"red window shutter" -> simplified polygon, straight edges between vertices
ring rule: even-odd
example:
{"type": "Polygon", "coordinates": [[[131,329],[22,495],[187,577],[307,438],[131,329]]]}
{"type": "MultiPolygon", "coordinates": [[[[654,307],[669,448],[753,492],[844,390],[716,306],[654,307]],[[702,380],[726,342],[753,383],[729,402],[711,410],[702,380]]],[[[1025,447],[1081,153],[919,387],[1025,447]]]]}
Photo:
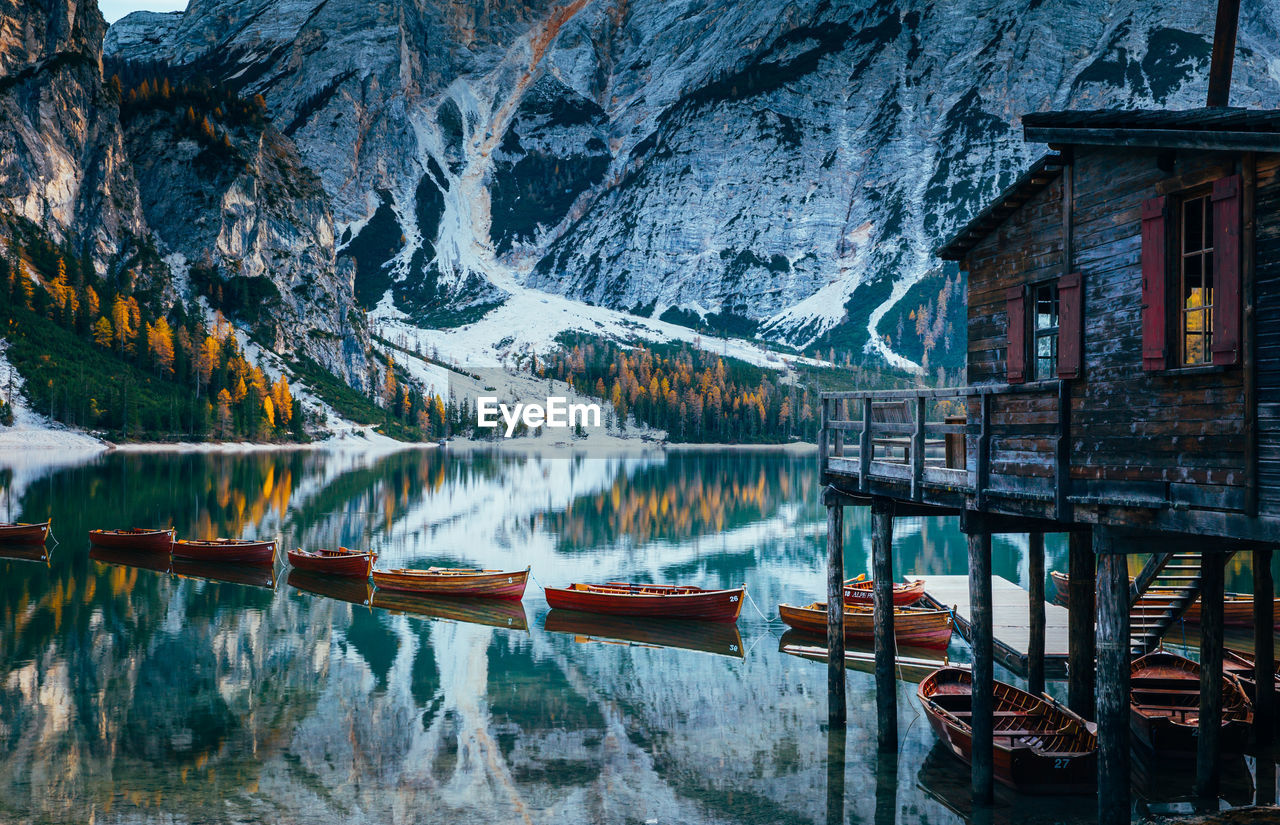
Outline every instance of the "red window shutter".
{"type": "Polygon", "coordinates": [[[1059,314],[1059,332],[1057,373],[1059,378],[1080,378],[1082,363],[1083,304],[1082,297],[1083,290],[1081,273],[1074,272],[1060,278],[1058,282],[1059,314]]]}
{"type": "Polygon", "coordinates": [[[1216,181],[1213,188],[1212,201],[1213,241],[1213,277],[1212,360],[1215,365],[1233,365],[1240,361],[1241,285],[1241,176],[1233,175],[1216,181]]]}
{"type": "Polygon", "coordinates": [[[1166,306],[1167,276],[1166,256],[1167,252],[1166,234],[1167,198],[1162,196],[1143,201],[1141,217],[1142,325],[1143,353],[1143,369],[1149,371],[1166,369],[1168,364],[1167,349],[1167,310],[1166,306]]]}
{"type": "Polygon", "coordinates": [[[1007,336],[1008,341],[1007,354],[1007,375],[1006,379],[1008,383],[1024,383],[1026,379],[1026,345],[1025,341],[1026,325],[1026,305],[1023,286],[1006,288],[1006,299],[1008,323],[1007,336]]]}

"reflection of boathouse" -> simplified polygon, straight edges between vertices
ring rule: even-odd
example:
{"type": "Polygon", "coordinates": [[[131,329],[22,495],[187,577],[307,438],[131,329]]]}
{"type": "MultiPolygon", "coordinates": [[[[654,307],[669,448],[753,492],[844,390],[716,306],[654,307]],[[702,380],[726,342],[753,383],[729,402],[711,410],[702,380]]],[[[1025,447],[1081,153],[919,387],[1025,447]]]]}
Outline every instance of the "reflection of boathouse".
{"type": "MultiPolygon", "coordinates": [[[[1280,531],[1280,112],[1225,108],[1235,23],[1228,22],[1216,43],[1210,107],[1185,111],[1066,111],[1026,115],[1025,138],[1051,149],[938,251],[941,258],[958,261],[968,277],[967,386],[953,389],[825,394],[820,452],[829,516],[832,604],[839,604],[842,507],[872,507],[875,577],[888,587],[894,515],[956,514],[968,536],[974,679],[972,791],[979,802],[991,795],[993,627],[990,536],[995,533],[1030,533],[1031,627],[1027,664],[1033,692],[1044,688],[1043,533],[1069,533],[1071,618],[1067,630],[1070,705],[1099,724],[1099,818],[1104,824],[1129,821],[1130,657],[1152,649],[1186,607],[1201,599],[1201,685],[1217,686],[1222,665],[1224,562],[1235,553],[1252,554],[1255,668],[1261,684],[1271,684],[1274,673],[1272,547],[1280,531]],[[1131,586],[1126,554],[1150,554],[1131,586]]],[[[1219,780],[1220,690],[1200,691],[1197,793],[1215,797],[1219,780]]],[[[879,698],[883,744],[893,748],[892,615],[885,610],[879,698]]],[[[1257,742],[1270,741],[1275,718],[1274,694],[1260,690],[1253,720],[1257,742]]],[[[842,679],[832,676],[832,715],[843,718],[842,679]]]]}

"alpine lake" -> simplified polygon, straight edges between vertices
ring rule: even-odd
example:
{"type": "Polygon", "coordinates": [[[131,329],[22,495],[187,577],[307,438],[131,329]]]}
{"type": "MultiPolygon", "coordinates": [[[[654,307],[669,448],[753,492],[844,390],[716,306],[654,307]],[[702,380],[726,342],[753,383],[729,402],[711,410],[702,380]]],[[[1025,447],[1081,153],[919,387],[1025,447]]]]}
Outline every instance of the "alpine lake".
{"type": "MultiPolygon", "coordinates": [[[[0,455],[0,503],[6,520],[53,520],[48,555],[6,548],[0,561],[0,823],[1000,823],[1086,823],[1095,819],[1095,798],[1018,797],[999,787],[994,809],[971,811],[967,767],[938,745],[914,694],[923,670],[903,668],[898,686],[900,748],[896,759],[876,755],[874,680],[869,663],[849,662],[849,726],[842,736],[826,728],[826,665],[790,652],[824,643],[783,633],[776,604],[825,601],[825,521],[813,453],[714,450],[610,456],[410,449],[396,452],[294,451],[0,455]],[[459,604],[378,593],[370,585],[290,572],[283,549],[340,546],[375,549],[379,568],[445,566],[533,570],[523,603],[459,604]],[[749,596],[737,626],[629,623],[549,612],[541,587],[607,580],[746,587],[749,596]],[[92,528],[173,525],[181,537],[280,537],[282,554],[273,570],[170,565],[168,560],[91,550],[86,534],[92,528]]],[[[916,518],[896,521],[895,578],[967,573],[966,543],[954,519],[916,518]]],[[[1134,773],[1139,813],[1190,813],[1191,766],[1163,765],[1134,773]]],[[[1252,802],[1257,778],[1275,785],[1275,763],[1239,756],[1226,768],[1222,805],[1252,802]]],[[[851,507],[846,515],[846,575],[870,571],[869,514],[851,507]]],[[[995,537],[994,573],[1026,587],[1026,537],[995,537]]],[[[1049,536],[1045,569],[1066,570],[1066,541],[1049,536]]],[[[1244,565],[1229,563],[1227,589],[1249,589],[1244,565]]],[[[969,649],[957,633],[946,657],[966,662],[969,649]]],[[[1025,683],[997,667],[997,678],[1025,683]]]]}

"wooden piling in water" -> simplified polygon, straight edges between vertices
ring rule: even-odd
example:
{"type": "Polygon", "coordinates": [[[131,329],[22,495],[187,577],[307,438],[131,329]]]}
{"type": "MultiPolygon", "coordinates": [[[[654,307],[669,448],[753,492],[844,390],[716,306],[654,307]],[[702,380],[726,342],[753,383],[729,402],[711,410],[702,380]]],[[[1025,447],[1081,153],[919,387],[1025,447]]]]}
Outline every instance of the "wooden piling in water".
{"type": "MultiPolygon", "coordinates": [[[[1274,582],[1272,572],[1272,550],[1267,548],[1253,550],[1252,561],[1254,584],[1254,637],[1255,683],[1259,685],[1270,684],[1275,670],[1274,639],[1274,582]]],[[[1274,691],[1260,690],[1255,701],[1254,728],[1255,740],[1258,745],[1269,745],[1274,741],[1276,701],[1274,691]]]]}
{"type": "Polygon", "coordinates": [[[843,524],[844,506],[837,495],[830,491],[826,497],[827,514],[828,586],[827,638],[828,656],[828,698],[829,724],[833,727],[843,728],[847,720],[846,697],[844,621],[843,610],[843,524]]]}
{"type": "MultiPolygon", "coordinates": [[[[1097,664],[1096,679],[1098,739],[1098,825],[1127,825],[1130,820],[1130,746],[1129,695],[1130,691],[1129,586],[1126,556],[1116,551],[1111,530],[1100,526],[1093,529],[1093,550],[1098,560],[1097,575],[1097,664]]],[[[1073,580],[1072,597],[1076,594],[1073,580]]],[[[1077,572],[1073,564],[1072,577],[1077,572]]]]}
{"type": "Polygon", "coordinates": [[[881,752],[897,752],[897,714],[895,665],[896,651],[893,605],[892,542],[894,513],[892,501],[876,497],[871,504],[874,644],[878,734],[878,747],[881,752]]]}
{"type": "Polygon", "coordinates": [[[1095,646],[1094,620],[1095,616],[1095,556],[1089,532],[1071,532],[1069,536],[1069,586],[1068,653],[1068,707],[1085,718],[1094,718],[1095,646]]]}
{"type": "MultiPolygon", "coordinates": [[[[1222,556],[1204,552],[1201,559],[1200,698],[1197,743],[1196,778],[1196,796],[1216,799],[1220,774],[1219,765],[1219,747],[1222,713],[1222,691],[1224,564],[1222,556]]],[[[1259,693],[1268,692],[1275,679],[1273,675],[1267,682],[1259,684],[1259,693]]]]}
{"type": "Polygon", "coordinates": [[[827,735],[828,758],[827,763],[827,780],[826,821],[827,825],[845,825],[845,801],[846,741],[847,733],[845,727],[832,725],[828,728],[827,735]]]}
{"type": "Polygon", "coordinates": [[[1027,656],[1028,680],[1028,691],[1037,696],[1045,690],[1045,644],[1046,638],[1044,533],[1033,532],[1028,535],[1029,623],[1029,644],[1027,656]]]}
{"type": "Polygon", "coordinates": [[[972,640],[971,723],[972,741],[971,766],[971,790],[974,805],[989,805],[993,798],[993,715],[994,703],[992,587],[991,576],[991,533],[982,528],[968,534],[970,600],[972,615],[972,640]]]}

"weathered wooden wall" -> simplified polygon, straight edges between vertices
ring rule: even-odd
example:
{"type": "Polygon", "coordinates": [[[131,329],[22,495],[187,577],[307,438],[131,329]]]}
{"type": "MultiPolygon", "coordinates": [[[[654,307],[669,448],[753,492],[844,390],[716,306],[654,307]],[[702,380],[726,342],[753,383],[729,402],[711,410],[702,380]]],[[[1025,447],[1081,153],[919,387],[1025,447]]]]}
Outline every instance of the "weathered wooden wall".
{"type": "Polygon", "coordinates": [[[1255,306],[1257,383],[1259,506],[1261,513],[1273,515],[1280,513],[1280,155],[1258,156],[1255,201],[1255,306]]]}
{"type": "MultiPolygon", "coordinates": [[[[1007,352],[1006,289],[1059,277],[1069,271],[1081,271],[1084,282],[1084,374],[1071,388],[1071,492],[1104,500],[1163,500],[1186,506],[1234,510],[1244,507],[1245,472],[1243,371],[1239,366],[1182,371],[1145,372],[1142,365],[1141,210],[1143,200],[1205,182],[1234,170],[1238,154],[1178,151],[1171,171],[1158,168],[1156,151],[1141,149],[1077,147],[1072,168],[1072,243],[1070,266],[1064,260],[1063,175],[1040,191],[969,252],[968,378],[974,384],[1005,381],[1007,352]]],[[[1270,279],[1274,296],[1259,302],[1259,361],[1271,391],[1261,389],[1266,415],[1258,426],[1272,492],[1271,505],[1280,509],[1280,227],[1280,189],[1274,160],[1259,164],[1258,216],[1267,227],[1259,232],[1259,282],[1270,279]]],[[[1004,396],[992,404],[992,488],[1004,482],[1032,491],[1040,478],[1049,490],[1058,413],[1055,395],[1004,396]]]]}

